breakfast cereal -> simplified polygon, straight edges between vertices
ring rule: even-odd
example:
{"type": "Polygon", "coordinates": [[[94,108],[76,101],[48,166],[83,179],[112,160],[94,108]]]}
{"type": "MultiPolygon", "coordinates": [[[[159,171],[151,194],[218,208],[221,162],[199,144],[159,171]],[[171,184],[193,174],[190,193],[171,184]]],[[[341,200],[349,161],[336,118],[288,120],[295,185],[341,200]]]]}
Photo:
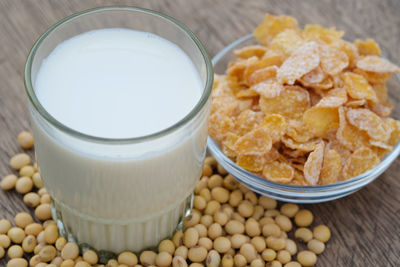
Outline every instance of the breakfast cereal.
{"type": "Polygon", "coordinates": [[[377,165],[385,154],[393,150],[400,138],[400,122],[389,117],[393,107],[388,100],[388,90],[385,83],[390,79],[392,73],[400,73],[400,68],[381,57],[381,50],[378,44],[372,39],[349,41],[342,39],[344,32],[333,28],[326,28],[320,25],[306,25],[303,29],[299,28],[296,20],[288,16],[276,16],[267,14],[263,22],[254,30],[253,34],[260,44],[247,46],[233,51],[236,58],[228,64],[226,75],[216,75],[212,96],[212,104],[209,122],[209,133],[212,138],[220,143],[221,150],[241,167],[274,182],[301,185],[323,185],[345,180],[361,174],[377,165]]]}

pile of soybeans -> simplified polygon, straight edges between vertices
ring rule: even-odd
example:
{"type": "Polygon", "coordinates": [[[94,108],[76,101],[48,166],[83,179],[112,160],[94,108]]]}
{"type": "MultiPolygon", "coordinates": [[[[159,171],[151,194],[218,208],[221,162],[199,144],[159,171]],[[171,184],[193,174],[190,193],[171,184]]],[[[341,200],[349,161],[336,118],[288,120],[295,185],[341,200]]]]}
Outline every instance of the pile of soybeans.
{"type": "MultiPolygon", "coordinates": [[[[0,185],[3,190],[14,190],[23,195],[23,201],[30,208],[34,209],[34,218],[28,212],[21,212],[16,215],[13,223],[5,219],[0,219],[0,258],[8,257],[7,267],[27,267],[28,265],[38,267],[79,267],[96,266],[119,267],[148,266],[199,267],[203,266],[214,267],[245,267],[290,267],[313,266],[317,263],[317,255],[325,251],[325,244],[330,238],[331,233],[327,226],[321,224],[311,228],[314,217],[308,209],[301,209],[297,204],[285,203],[278,204],[276,200],[256,194],[237,182],[234,178],[218,165],[214,158],[207,157],[203,169],[203,176],[199,181],[194,191],[193,208],[191,214],[184,219],[184,232],[177,231],[171,239],[161,240],[157,251],[146,250],[137,255],[128,251],[120,253],[117,257],[104,264],[99,263],[99,258],[95,251],[91,250],[82,251],[76,243],[70,242],[60,235],[55,221],[51,220],[50,197],[43,185],[37,166],[26,153],[20,153],[10,159],[10,167],[18,172],[18,177],[14,174],[7,175],[1,180],[0,185]],[[307,244],[307,250],[299,250],[295,241],[307,244]],[[288,235],[294,235],[293,241],[288,235]]],[[[24,131],[19,134],[18,142],[23,149],[30,149],[34,146],[32,134],[24,131]]]]}

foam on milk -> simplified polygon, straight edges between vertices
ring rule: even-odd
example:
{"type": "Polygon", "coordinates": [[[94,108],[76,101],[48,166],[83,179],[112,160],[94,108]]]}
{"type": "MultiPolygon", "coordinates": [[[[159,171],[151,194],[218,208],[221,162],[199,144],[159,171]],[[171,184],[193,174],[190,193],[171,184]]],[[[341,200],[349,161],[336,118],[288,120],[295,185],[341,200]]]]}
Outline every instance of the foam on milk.
{"type": "Polygon", "coordinates": [[[199,100],[202,92],[203,85],[199,75],[193,63],[183,50],[173,43],[154,34],[127,29],[114,28],[95,30],[78,35],[58,45],[54,50],[43,62],[38,73],[35,85],[35,92],[40,102],[53,117],[68,127],[88,135],[111,138],[128,138],[148,135],[162,130],[176,123],[187,115],[193,108],[199,100]]]}

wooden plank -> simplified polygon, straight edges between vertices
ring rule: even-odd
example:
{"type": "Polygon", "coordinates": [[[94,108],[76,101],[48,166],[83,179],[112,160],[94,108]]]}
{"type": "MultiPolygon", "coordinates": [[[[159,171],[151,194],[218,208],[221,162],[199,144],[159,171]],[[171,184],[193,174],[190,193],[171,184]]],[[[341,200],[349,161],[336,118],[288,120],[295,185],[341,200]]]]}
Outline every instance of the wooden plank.
{"type": "MultiPolygon", "coordinates": [[[[363,0],[343,1],[321,0],[317,1],[273,0],[268,1],[250,0],[245,1],[235,0],[216,0],[131,1],[82,0],[57,1],[45,0],[37,1],[15,0],[1,0],[0,5],[0,177],[11,172],[8,163],[10,157],[21,150],[16,143],[16,137],[19,131],[29,128],[28,114],[23,82],[23,72],[25,60],[30,48],[37,37],[49,26],[64,17],[78,11],[102,5],[133,5],[157,10],[172,16],[183,22],[198,35],[212,56],[226,45],[238,38],[249,33],[262,19],[265,13],[286,14],[295,16],[301,24],[318,23],[327,26],[335,26],[346,31],[349,36],[362,38],[371,37],[379,42],[386,56],[395,62],[400,63],[400,51],[398,47],[400,32],[400,2],[395,0],[363,0]]],[[[376,181],[360,191],[343,199],[321,204],[305,205],[315,213],[317,223],[325,223],[332,228],[332,240],[328,243],[325,253],[318,258],[318,266],[400,266],[400,180],[397,173],[400,169],[400,161],[396,160],[390,168],[376,181]]],[[[23,203],[21,197],[14,193],[0,191],[0,218],[12,219],[18,211],[28,210],[23,203]]],[[[391,93],[396,103],[400,95],[391,93]]],[[[0,263],[4,267],[6,261],[3,259],[0,263]]]]}

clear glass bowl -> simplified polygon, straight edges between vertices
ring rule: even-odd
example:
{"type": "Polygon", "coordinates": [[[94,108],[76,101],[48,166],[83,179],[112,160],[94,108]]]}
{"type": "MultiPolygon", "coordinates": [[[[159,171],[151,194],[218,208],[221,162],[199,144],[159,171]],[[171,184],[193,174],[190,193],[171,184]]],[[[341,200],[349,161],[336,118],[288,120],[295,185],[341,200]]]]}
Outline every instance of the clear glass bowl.
{"type": "MultiPolygon", "coordinates": [[[[379,165],[359,176],[343,181],[328,185],[306,186],[300,186],[283,184],[270,181],[256,175],[240,167],[222,153],[217,142],[208,136],[208,145],[209,151],[216,159],[220,165],[224,168],[239,181],[257,193],[276,199],[288,202],[303,203],[315,203],[328,201],[340,198],[348,195],[354,193],[374,180],[382,174],[398,156],[400,152],[400,143],[395,146],[392,152],[385,156],[379,165]]],[[[227,65],[234,57],[233,50],[249,45],[258,43],[251,34],[238,39],[220,51],[212,60],[216,74],[221,74],[225,73],[227,65]]],[[[395,104],[399,102],[400,90],[400,79],[397,74],[397,78],[393,78],[388,82],[389,94],[389,98],[395,104]]],[[[400,118],[400,109],[399,104],[394,109],[391,116],[395,118],[400,118]]]]}

